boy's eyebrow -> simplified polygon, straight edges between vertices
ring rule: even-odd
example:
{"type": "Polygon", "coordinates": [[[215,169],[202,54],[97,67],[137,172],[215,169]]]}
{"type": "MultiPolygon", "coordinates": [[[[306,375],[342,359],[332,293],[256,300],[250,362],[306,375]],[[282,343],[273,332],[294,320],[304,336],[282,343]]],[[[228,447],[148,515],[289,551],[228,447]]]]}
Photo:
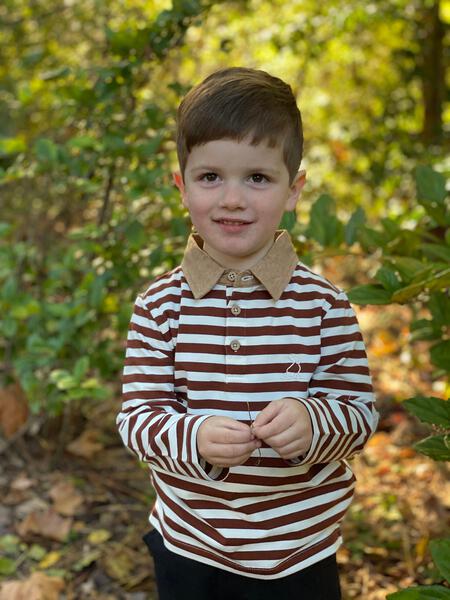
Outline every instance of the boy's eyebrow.
{"type": "MultiPolygon", "coordinates": [[[[270,174],[275,176],[280,174],[279,169],[273,169],[265,167],[249,167],[245,169],[249,172],[254,173],[262,172],[270,174]]],[[[201,165],[190,169],[187,169],[193,173],[199,171],[220,171],[220,167],[209,165],[201,165]]]]}

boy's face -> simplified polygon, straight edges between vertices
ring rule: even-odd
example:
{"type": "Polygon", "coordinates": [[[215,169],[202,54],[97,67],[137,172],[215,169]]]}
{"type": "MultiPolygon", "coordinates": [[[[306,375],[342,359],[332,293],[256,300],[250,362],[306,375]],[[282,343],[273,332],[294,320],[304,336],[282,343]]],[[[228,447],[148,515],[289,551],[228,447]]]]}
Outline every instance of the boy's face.
{"type": "Polygon", "coordinates": [[[300,171],[291,185],[288,172],[284,162],[281,145],[271,148],[264,144],[252,146],[247,139],[240,142],[229,139],[220,139],[192,148],[186,164],[184,181],[179,173],[174,174],[174,180],[181,193],[184,206],[188,209],[193,224],[204,241],[204,250],[222,266],[239,270],[249,269],[263,257],[272,245],[275,233],[284,211],[293,211],[305,181],[305,171],[300,171]]]}

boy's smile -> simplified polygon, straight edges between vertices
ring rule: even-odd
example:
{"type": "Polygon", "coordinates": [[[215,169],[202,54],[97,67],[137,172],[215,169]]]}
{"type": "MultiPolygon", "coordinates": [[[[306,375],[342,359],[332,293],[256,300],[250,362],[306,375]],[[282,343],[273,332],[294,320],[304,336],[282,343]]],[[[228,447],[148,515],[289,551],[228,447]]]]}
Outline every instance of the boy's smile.
{"type": "Polygon", "coordinates": [[[220,139],[194,147],[190,153],[186,164],[184,183],[180,174],[174,174],[174,180],[181,193],[184,206],[188,209],[193,224],[204,241],[204,250],[222,266],[239,270],[250,269],[265,255],[273,243],[274,235],[284,211],[293,211],[305,181],[305,172],[301,170],[289,185],[289,174],[283,159],[282,148],[278,145],[272,148],[263,143],[253,146],[246,140],[239,142],[229,139],[220,139]]]}

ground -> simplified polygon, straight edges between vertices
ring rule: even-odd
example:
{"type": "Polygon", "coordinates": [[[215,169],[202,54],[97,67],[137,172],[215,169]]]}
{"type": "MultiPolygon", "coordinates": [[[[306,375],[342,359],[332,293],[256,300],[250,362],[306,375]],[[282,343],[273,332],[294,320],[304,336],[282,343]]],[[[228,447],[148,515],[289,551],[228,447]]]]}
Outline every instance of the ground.
{"type": "MultiPolygon", "coordinates": [[[[93,407],[79,424],[77,435],[58,450],[58,422],[35,435],[32,430],[0,446],[0,579],[0,600],[91,600],[156,600],[152,564],[140,536],[147,529],[147,518],[152,496],[147,471],[121,445],[113,422],[120,401],[116,398],[93,407]]],[[[351,462],[357,477],[356,497],[343,525],[345,544],[338,552],[344,600],[382,600],[390,592],[410,585],[440,582],[440,577],[431,560],[428,541],[445,533],[450,496],[446,468],[415,452],[411,445],[429,433],[404,411],[399,400],[419,393],[441,395],[440,382],[434,382],[425,347],[415,346],[415,352],[407,351],[408,309],[400,307],[359,309],[358,314],[368,348],[381,417],[379,430],[369,442],[364,452],[351,462]]]]}

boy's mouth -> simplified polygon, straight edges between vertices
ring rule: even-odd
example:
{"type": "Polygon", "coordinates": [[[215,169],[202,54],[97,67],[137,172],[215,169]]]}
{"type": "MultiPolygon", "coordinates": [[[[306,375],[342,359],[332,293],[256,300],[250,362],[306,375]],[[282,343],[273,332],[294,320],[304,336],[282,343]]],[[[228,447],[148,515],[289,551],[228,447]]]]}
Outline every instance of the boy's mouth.
{"type": "Polygon", "coordinates": [[[246,221],[234,219],[215,219],[215,222],[226,225],[236,226],[237,225],[248,225],[251,223],[248,221],[246,221]]]}

